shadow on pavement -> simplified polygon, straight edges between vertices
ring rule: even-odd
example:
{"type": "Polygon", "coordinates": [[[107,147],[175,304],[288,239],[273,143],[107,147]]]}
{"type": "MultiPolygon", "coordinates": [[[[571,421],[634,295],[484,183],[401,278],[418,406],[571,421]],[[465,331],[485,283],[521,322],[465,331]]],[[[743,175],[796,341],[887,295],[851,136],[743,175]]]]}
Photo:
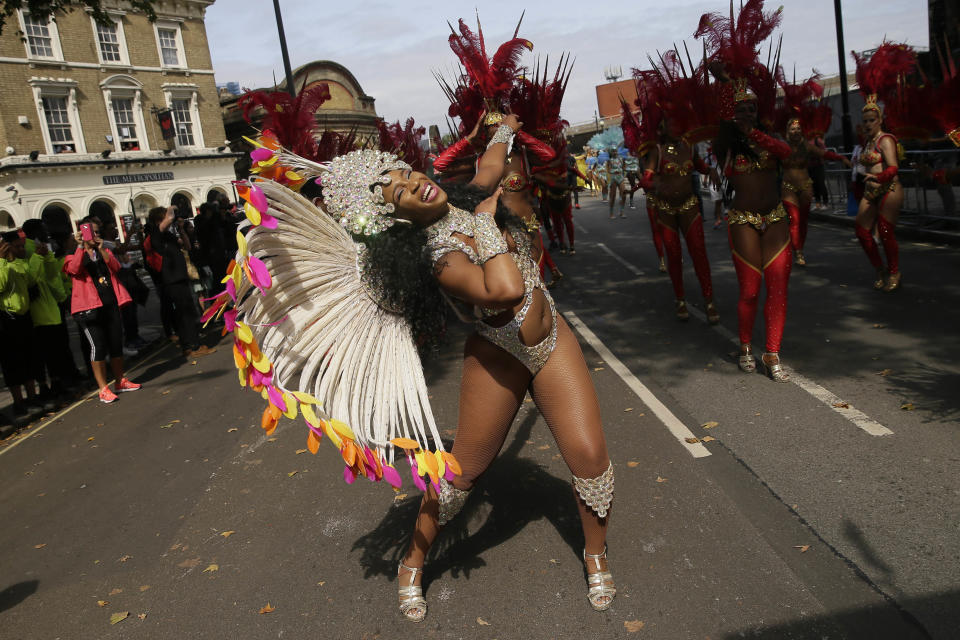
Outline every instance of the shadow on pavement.
{"type": "MultiPolygon", "coordinates": [[[[440,533],[429,554],[423,583],[425,590],[433,580],[448,572],[455,578],[461,573],[469,579],[471,570],[485,565],[481,554],[518,534],[527,524],[544,518],[548,519],[571,549],[575,557],[579,557],[583,543],[582,532],[570,482],[553,476],[533,461],[518,456],[527,440],[540,413],[531,411],[521,422],[508,448],[499,455],[472,492],[461,514],[440,533]],[[480,528],[471,535],[467,525],[478,518],[484,518],[480,528]]],[[[382,575],[395,580],[398,564],[406,550],[420,503],[419,495],[393,507],[374,530],[356,540],[352,550],[362,549],[360,562],[366,577],[382,575]]]]}
{"type": "Polygon", "coordinates": [[[14,584],[0,592],[0,612],[2,612],[15,607],[37,591],[39,583],[37,580],[31,580],[14,584]]]}

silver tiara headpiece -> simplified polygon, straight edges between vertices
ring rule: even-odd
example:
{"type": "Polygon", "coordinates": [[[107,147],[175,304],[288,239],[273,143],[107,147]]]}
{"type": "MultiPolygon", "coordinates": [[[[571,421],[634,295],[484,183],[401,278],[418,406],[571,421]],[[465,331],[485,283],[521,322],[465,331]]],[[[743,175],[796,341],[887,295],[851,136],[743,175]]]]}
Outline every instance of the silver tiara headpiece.
{"type": "Polygon", "coordinates": [[[395,210],[394,204],[386,202],[383,195],[383,187],[391,182],[389,171],[411,169],[410,165],[402,161],[394,154],[376,150],[359,150],[334,158],[320,178],[323,189],[324,208],[344,227],[353,234],[370,235],[383,231],[393,225],[396,219],[391,216],[395,210]]]}

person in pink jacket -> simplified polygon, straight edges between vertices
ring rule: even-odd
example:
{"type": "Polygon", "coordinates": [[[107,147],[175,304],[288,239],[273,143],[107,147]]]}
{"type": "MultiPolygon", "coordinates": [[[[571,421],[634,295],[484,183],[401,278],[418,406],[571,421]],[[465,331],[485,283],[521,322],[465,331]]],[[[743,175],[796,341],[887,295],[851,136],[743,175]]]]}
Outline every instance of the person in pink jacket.
{"type": "Polygon", "coordinates": [[[99,221],[94,218],[87,218],[81,222],[81,231],[86,224],[90,226],[88,239],[78,238],[79,246],[73,254],[65,257],[63,271],[73,279],[71,313],[86,337],[91,349],[90,357],[93,373],[100,388],[99,397],[102,403],[110,403],[117,400],[117,393],[138,390],[141,385],[129,381],[124,375],[122,322],[119,307],[132,303],[132,298],[116,277],[120,264],[110,251],[103,247],[99,232],[99,221]],[[106,376],[106,358],[109,354],[115,381],[113,392],[109,387],[106,376]]]}

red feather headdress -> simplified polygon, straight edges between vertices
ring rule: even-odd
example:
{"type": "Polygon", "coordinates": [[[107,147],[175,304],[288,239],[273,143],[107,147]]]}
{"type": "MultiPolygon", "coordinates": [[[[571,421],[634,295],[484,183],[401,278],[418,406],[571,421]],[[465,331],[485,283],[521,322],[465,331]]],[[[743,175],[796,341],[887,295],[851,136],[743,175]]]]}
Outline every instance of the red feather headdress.
{"type": "MultiPolygon", "coordinates": [[[[560,117],[562,101],[572,68],[568,56],[562,56],[551,79],[549,72],[549,59],[544,63],[542,71],[538,60],[531,79],[521,77],[511,92],[510,105],[512,113],[516,114],[523,124],[523,131],[528,133],[540,143],[551,148],[554,156],[565,155],[566,141],[562,133],[568,123],[560,117]]],[[[537,145],[533,145],[524,138],[522,142],[535,153],[537,158],[545,157],[544,151],[537,145]]]]}
{"type": "Polygon", "coordinates": [[[302,88],[295,98],[285,91],[266,92],[262,91],[249,92],[240,97],[238,104],[246,121],[251,123],[255,110],[260,106],[265,112],[261,127],[264,135],[274,138],[283,147],[300,156],[310,159],[315,158],[317,147],[315,135],[319,126],[315,115],[320,106],[332,97],[327,83],[319,83],[307,89],[302,88]]]}
{"type": "Polygon", "coordinates": [[[826,109],[826,126],[829,127],[832,111],[827,105],[815,105],[814,101],[822,97],[824,88],[817,82],[818,74],[800,83],[787,81],[782,70],[778,70],[776,79],[783,92],[782,102],[777,107],[775,117],[775,130],[782,133],[789,127],[791,122],[795,120],[799,121],[805,136],[810,137],[812,133],[810,127],[817,129],[817,134],[821,136],[825,129],[820,129],[824,115],[821,106],[826,109]]]}
{"type": "Polygon", "coordinates": [[[943,82],[936,90],[930,105],[930,114],[938,124],[941,129],[957,147],[960,147],[960,74],[957,69],[947,46],[945,57],[938,43],[938,52],[943,70],[943,82]]]}
{"type": "Polygon", "coordinates": [[[426,131],[425,126],[416,127],[413,117],[407,119],[405,125],[401,126],[399,121],[388,125],[384,120],[378,120],[379,150],[392,153],[411,166],[414,171],[425,172],[427,165],[427,151],[420,143],[426,131]]]}
{"type": "Polygon", "coordinates": [[[852,52],[856,65],[856,79],[861,93],[867,101],[861,111],[873,110],[882,117],[883,113],[878,101],[892,97],[896,88],[902,81],[902,77],[915,68],[916,56],[912,49],[904,44],[883,42],[869,57],[852,52]]]}

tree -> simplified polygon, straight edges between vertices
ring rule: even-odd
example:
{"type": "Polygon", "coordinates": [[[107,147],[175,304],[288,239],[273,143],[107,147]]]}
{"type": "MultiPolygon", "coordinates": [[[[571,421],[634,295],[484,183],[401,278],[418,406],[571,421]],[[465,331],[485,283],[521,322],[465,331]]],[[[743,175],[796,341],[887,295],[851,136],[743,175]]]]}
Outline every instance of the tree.
{"type": "MultiPolygon", "coordinates": [[[[17,10],[24,9],[33,17],[39,19],[45,19],[59,11],[67,12],[82,8],[89,9],[94,20],[101,24],[111,24],[112,20],[102,5],[102,0],[0,0],[0,33],[2,33],[8,19],[16,14],[17,10]]],[[[133,9],[144,13],[152,21],[156,20],[156,16],[153,6],[156,0],[128,0],[133,9]]]]}

